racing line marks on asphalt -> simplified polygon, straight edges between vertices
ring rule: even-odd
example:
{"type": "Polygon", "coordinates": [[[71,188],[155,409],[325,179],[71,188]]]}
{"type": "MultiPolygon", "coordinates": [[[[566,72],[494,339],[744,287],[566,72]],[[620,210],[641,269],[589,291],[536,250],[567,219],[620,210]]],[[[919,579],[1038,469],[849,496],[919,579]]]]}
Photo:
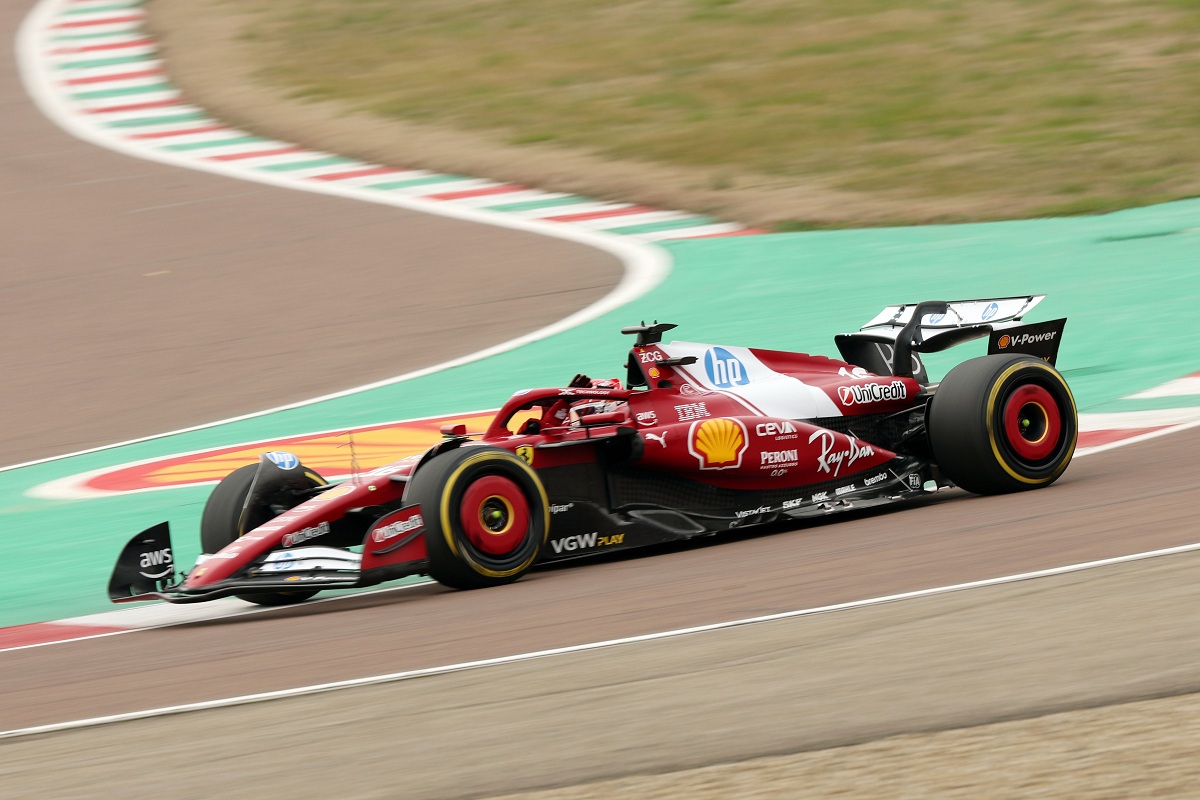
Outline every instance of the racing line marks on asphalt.
{"type": "Polygon", "coordinates": [[[1200,542],[1186,545],[1007,576],[817,607],[653,633],[420,669],[405,671],[253,694],[17,729],[0,732],[1,739],[57,732],[103,725],[248,704],[441,675],[538,659],[586,652],[790,619],[851,610],[916,599],[1055,576],[1165,556],[1200,551],[1200,542]]]}

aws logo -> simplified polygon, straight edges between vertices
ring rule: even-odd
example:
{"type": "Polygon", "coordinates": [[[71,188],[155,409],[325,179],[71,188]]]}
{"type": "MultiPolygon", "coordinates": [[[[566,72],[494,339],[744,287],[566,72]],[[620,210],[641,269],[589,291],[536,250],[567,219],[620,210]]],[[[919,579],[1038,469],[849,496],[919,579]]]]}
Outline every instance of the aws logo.
{"type": "Polygon", "coordinates": [[[706,373],[711,383],[715,386],[721,388],[730,388],[748,384],[750,381],[743,363],[726,349],[721,347],[714,347],[705,352],[704,362],[706,373]]]}
{"type": "Polygon", "coordinates": [[[698,459],[701,470],[720,470],[740,467],[743,455],[747,448],[748,432],[739,420],[719,418],[693,423],[689,433],[689,452],[698,459]]]}

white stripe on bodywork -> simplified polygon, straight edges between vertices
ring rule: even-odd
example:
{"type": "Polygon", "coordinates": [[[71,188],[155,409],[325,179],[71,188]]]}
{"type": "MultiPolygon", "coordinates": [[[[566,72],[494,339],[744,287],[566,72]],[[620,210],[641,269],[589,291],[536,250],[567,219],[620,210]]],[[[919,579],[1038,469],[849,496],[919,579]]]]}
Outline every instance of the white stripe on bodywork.
{"type": "Polygon", "coordinates": [[[833,401],[822,389],[808,384],[795,377],[777,372],[767,367],[748,348],[675,341],[659,347],[671,358],[692,356],[698,360],[690,366],[675,368],[696,385],[737,398],[758,414],[787,419],[806,419],[841,416],[841,412],[833,401]],[[710,378],[707,359],[711,359],[714,375],[710,378]],[[726,359],[722,351],[732,357],[726,359]]]}

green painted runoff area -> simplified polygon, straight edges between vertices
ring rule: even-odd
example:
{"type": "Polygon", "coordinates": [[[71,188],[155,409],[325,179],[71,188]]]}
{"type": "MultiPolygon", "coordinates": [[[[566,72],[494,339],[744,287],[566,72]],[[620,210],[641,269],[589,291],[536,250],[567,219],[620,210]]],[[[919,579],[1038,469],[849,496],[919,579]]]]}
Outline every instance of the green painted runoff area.
{"type": "MultiPolygon", "coordinates": [[[[833,335],[856,329],[888,303],[1044,293],[1050,296],[1027,320],[1069,317],[1058,363],[1070,382],[1082,413],[1187,405],[1188,397],[1132,402],[1121,397],[1200,370],[1200,335],[1196,323],[1200,284],[1195,259],[1200,250],[1200,200],[1189,200],[1101,216],[945,226],[797,233],[667,243],[675,262],[671,277],[643,298],[584,326],[499,356],[418,379],[278,413],[0,473],[0,537],[6,554],[0,576],[0,625],[5,626],[111,610],[105,592],[112,563],[127,537],[161,520],[170,520],[179,563],[187,569],[198,552],[197,524],[209,487],[183,488],[86,500],[54,501],[26,497],[28,488],[57,478],[139,460],[255,440],[425,416],[495,408],[520,387],[564,385],[576,372],[621,377],[629,340],[618,333],[620,327],[651,319],[678,323],[677,339],[837,355],[833,335]]],[[[935,357],[929,365],[935,377],[963,358],[983,353],[981,341],[935,357]]]]}

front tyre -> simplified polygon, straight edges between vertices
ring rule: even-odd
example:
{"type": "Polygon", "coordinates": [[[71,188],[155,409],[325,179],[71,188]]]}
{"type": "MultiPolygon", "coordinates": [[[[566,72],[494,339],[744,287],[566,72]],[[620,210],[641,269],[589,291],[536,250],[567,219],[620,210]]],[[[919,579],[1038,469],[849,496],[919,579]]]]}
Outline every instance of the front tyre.
{"type": "MultiPolygon", "coordinates": [[[[234,470],[221,481],[210,496],[203,510],[200,528],[201,550],[209,554],[218,552],[244,534],[300,503],[304,498],[295,492],[297,488],[310,488],[327,483],[320,475],[306,468],[302,477],[296,480],[296,486],[280,487],[278,491],[263,496],[260,502],[250,507],[245,505],[258,468],[258,464],[250,464],[234,470]]],[[[314,596],[319,590],[249,593],[236,595],[239,599],[263,606],[281,606],[302,602],[314,596]]]]}
{"type": "Polygon", "coordinates": [[[439,454],[417,470],[409,484],[405,500],[421,505],[431,578],[458,590],[480,588],[514,582],[538,560],[547,538],[549,513],[547,496],[538,476],[522,459],[507,450],[485,446],[465,446],[439,454]]]}
{"type": "Polygon", "coordinates": [[[979,494],[997,494],[1042,487],[1051,484],[1064,472],[1074,453],[1078,435],[1078,415],[1072,394],[1061,374],[1046,362],[1029,355],[988,355],[958,364],[943,378],[931,400],[926,423],[934,459],[948,479],[965,490],[979,494]]]}

